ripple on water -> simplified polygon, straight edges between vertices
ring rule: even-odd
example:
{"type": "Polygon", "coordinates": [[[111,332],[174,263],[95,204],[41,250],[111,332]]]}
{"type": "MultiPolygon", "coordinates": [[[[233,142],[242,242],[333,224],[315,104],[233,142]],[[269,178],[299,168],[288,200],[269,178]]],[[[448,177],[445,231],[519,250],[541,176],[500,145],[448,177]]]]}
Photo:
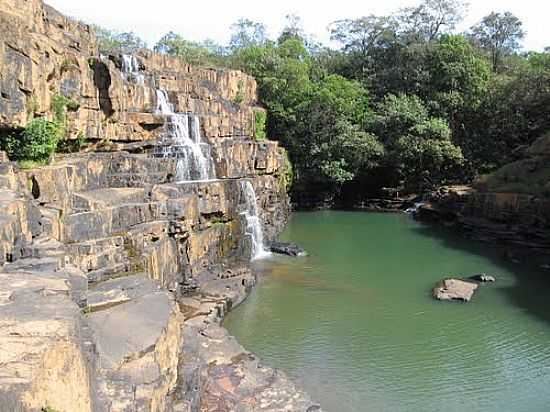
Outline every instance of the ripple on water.
{"type": "MultiPolygon", "coordinates": [[[[344,213],[298,214],[289,226],[286,239],[301,244],[311,253],[309,258],[295,260],[280,258],[261,263],[259,269],[265,276],[248,301],[227,318],[226,325],[247,348],[257,353],[266,363],[283,369],[306,388],[328,411],[347,412],[370,411],[484,411],[549,411],[550,401],[550,325],[515,304],[509,293],[524,285],[517,280],[528,274],[511,269],[482,247],[453,237],[436,237],[421,226],[400,216],[344,213]],[[430,287],[446,273],[467,274],[478,272],[497,274],[499,279],[495,285],[482,285],[471,304],[437,303],[430,298],[430,287]]],[[[548,293],[543,289],[530,288],[529,293],[548,293]]],[[[542,295],[537,302],[548,302],[542,295]]]]}

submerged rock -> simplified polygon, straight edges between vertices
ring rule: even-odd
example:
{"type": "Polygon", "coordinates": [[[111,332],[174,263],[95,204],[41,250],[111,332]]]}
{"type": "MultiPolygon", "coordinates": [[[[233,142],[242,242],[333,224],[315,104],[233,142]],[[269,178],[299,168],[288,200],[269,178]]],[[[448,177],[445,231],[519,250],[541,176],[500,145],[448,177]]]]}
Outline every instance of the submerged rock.
{"type": "Polygon", "coordinates": [[[484,273],[480,273],[482,274],[478,274],[468,277],[467,280],[471,280],[483,283],[490,282],[495,282],[496,280],[496,278],[494,276],[488,275],[484,273]]]}
{"type": "Polygon", "coordinates": [[[449,278],[450,279],[445,279],[438,283],[432,292],[434,298],[440,300],[446,300],[450,301],[455,300],[469,302],[478,286],[477,283],[457,279],[449,278]]]}
{"type": "Polygon", "coordinates": [[[306,256],[307,252],[302,248],[296,244],[283,242],[273,242],[270,246],[271,252],[296,257],[306,256]]]}

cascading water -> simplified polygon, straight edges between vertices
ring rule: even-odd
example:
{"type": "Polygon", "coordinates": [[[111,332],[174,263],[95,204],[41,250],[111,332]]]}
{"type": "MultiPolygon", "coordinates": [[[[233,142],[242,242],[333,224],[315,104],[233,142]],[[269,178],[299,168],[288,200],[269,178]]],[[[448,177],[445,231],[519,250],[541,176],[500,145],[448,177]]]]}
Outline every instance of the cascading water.
{"type": "Polygon", "coordinates": [[[211,180],[215,178],[215,170],[209,144],[201,141],[199,117],[186,114],[174,112],[174,106],[169,102],[167,93],[163,90],[157,90],[157,104],[156,113],[166,115],[168,119],[167,126],[167,134],[166,139],[170,140],[172,145],[163,147],[162,155],[165,157],[177,157],[176,171],[177,173],[176,180],[181,181],[211,180]]]}
{"type": "Polygon", "coordinates": [[[251,238],[252,248],[251,259],[254,260],[260,259],[270,255],[270,253],[264,248],[263,237],[263,232],[260,219],[259,217],[256,196],[254,189],[250,181],[241,181],[241,192],[244,199],[243,199],[242,203],[245,209],[241,214],[244,216],[247,224],[246,233],[251,238]]]}
{"type": "Polygon", "coordinates": [[[156,109],[156,113],[158,114],[169,115],[174,114],[174,107],[169,101],[167,92],[165,90],[157,89],[156,92],[157,104],[156,109]]]}
{"type": "Polygon", "coordinates": [[[418,202],[414,204],[414,207],[407,208],[405,211],[405,213],[409,214],[414,215],[418,212],[419,208],[426,204],[424,203],[426,202],[418,202]]]}
{"type": "Polygon", "coordinates": [[[123,54],[122,57],[121,71],[125,80],[129,82],[132,82],[138,85],[143,85],[145,81],[145,76],[140,71],[139,63],[136,57],[132,55],[123,54]]]}

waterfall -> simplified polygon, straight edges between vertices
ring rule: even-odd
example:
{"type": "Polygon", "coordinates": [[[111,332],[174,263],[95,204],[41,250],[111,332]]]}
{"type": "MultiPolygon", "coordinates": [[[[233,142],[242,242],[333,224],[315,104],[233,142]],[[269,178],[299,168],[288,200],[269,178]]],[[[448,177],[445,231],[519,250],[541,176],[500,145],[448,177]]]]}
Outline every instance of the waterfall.
{"type": "Polygon", "coordinates": [[[140,71],[139,63],[136,57],[132,55],[123,54],[122,57],[121,71],[125,80],[129,82],[133,82],[138,85],[143,85],[145,80],[144,75],[140,71]]]}
{"type": "Polygon", "coordinates": [[[251,259],[254,260],[260,259],[270,255],[270,253],[265,250],[263,242],[263,232],[259,215],[255,191],[250,181],[241,181],[241,193],[244,198],[242,203],[245,209],[241,214],[244,215],[247,224],[246,233],[250,238],[252,243],[252,248],[251,259]]]}
{"type": "Polygon", "coordinates": [[[166,139],[170,140],[172,144],[162,148],[162,155],[165,157],[177,157],[176,174],[177,172],[176,180],[181,181],[211,180],[215,178],[215,170],[211,153],[211,146],[207,143],[203,143],[200,134],[200,122],[198,116],[174,112],[174,107],[169,101],[167,92],[164,90],[156,90],[157,102],[156,113],[167,116],[167,121],[166,125],[167,131],[166,139]]]}
{"type": "Polygon", "coordinates": [[[174,107],[169,101],[167,92],[165,90],[157,89],[156,92],[157,101],[156,112],[158,114],[169,115],[174,114],[174,107]]]}
{"type": "Polygon", "coordinates": [[[419,208],[426,204],[424,203],[426,202],[418,202],[414,204],[414,207],[407,208],[405,211],[405,213],[409,214],[414,215],[418,212],[419,208]]]}

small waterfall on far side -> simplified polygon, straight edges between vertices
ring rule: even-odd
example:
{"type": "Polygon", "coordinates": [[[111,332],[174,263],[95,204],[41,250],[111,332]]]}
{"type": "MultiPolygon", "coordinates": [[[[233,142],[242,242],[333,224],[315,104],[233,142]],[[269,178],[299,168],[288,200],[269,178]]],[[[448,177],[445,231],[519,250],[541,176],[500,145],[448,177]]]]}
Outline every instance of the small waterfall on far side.
{"type": "Polygon", "coordinates": [[[407,208],[405,211],[405,213],[409,214],[414,215],[418,212],[419,208],[426,204],[425,202],[418,202],[414,204],[414,207],[407,208]]]}
{"type": "Polygon", "coordinates": [[[136,57],[132,55],[122,54],[122,60],[121,69],[124,79],[129,82],[133,82],[138,85],[144,85],[145,77],[140,71],[139,63],[136,57]]]}
{"type": "Polygon", "coordinates": [[[156,92],[157,104],[156,109],[156,113],[158,114],[169,115],[174,114],[174,109],[173,105],[169,102],[168,97],[168,95],[166,91],[161,89],[157,89],[156,92]]]}
{"type": "Polygon", "coordinates": [[[271,254],[264,248],[263,237],[263,231],[259,215],[255,191],[250,181],[241,181],[241,192],[244,199],[243,203],[245,210],[240,214],[244,215],[247,225],[246,234],[250,236],[252,245],[251,260],[257,260],[268,256],[271,254]]]}
{"type": "Polygon", "coordinates": [[[176,173],[177,172],[176,180],[182,181],[210,180],[215,178],[215,170],[212,158],[210,152],[211,149],[209,143],[203,143],[200,134],[200,125],[198,116],[194,116],[186,114],[174,112],[174,106],[169,102],[166,90],[156,90],[157,102],[156,113],[167,116],[167,134],[166,139],[173,141],[172,145],[164,147],[162,154],[165,157],[177,157],[176,173]]]}

